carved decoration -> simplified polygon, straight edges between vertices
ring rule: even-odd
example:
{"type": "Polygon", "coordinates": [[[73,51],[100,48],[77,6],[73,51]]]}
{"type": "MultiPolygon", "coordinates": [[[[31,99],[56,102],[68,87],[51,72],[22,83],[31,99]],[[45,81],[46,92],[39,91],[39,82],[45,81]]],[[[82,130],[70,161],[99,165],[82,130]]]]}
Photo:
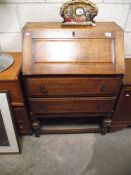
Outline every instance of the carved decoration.
{"type": "Polygon", "coordinates": [[[97,16],[98,12],[98,9],[95,3],[94,3],[89,0],[72,0],[63,4],[60,10],[60,14],[64,20],[62,23],[62,25],[88,25],[95,26],[95,24],[94,17],[97,16]]]}

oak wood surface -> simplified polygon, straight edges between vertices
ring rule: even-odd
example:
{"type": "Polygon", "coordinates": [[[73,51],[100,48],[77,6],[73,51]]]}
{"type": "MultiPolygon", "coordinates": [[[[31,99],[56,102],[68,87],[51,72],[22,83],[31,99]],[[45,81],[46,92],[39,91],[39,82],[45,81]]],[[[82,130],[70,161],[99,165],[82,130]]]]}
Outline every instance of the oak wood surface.
{"type": "Polygon", "coordinates": [[[119,77],[79,77],[75,76],[77,77],[47,77],[39,78],[41,77],[31,78],[27,78],[27,85],[29,96],[33,97],[54,96],[99,96],[116,96],[119,91],[121,84],[121,78],[119,77]]]}
{"type": "Polygon", "coordinates": [[[97,27],[63,27],[58,23],[30,23],[25,26],[23,30],[23,75],[35,75],[66,74],[89,74],[87,75],[96,74],[100,74],[102,75],[107,74],[111,75],[115,74],[119,75],[119,74],[123,75],[125,70],[124,65],[124,61],[123,38],[123,30],[119,26],[114,23],[98,23],[97,27]]]}
{"type": "Polygon", "coordinates": [[[125,59],[126,72],[125,73],[123,81],[124,86],[125,85],[129,85],[127,84],[131,85],[131,58],[127,58],[129,59],[125,59]]]}
{"type": "Polygon", "coordinates": [[[108,32],[108,30],[112,31],[114,30],[116,31],[121,30],[121,27],[117,25],[113,22],[98,22],[96,23],[96,27],[88,26],[89,27],[85,26],[71,26],[61,27],[61,23],[57,22],[28,22],[24,27],[24,29],[29,30],[40,30],[44,28],[47,29],[59,29],[63,28],[64,30],[64,28],[71,29],[82,29],[80,30],[84,29],[94,31],[101,31],[99,32],[107,30],[108,32]]]}
{"type": "Polygon", "coordinates": [[[112,121],[112,125],[111,130],[115,130],[127,127],[127,126],[131,126],[131,59],[125,59],[126,69],[126,73],[124,77],[123,82],[122,88],[120,92],[120,93],[116,107],[115,113],[114,113],[112,121]]]}
{"type": "Polygon", "coordinates": [[[26,107],[24,101],[24,97],[22,88],[22,84],[20,76],[21,71],[22,61],[21,53],[15,52],[11,52],[13,53],[7,53],[9,54],[14,58],[14,62],[13,65],[4,71],[0,73],[0,90],[8,91],[9,93],[9,97],[11,101],[11,106],[13,110],[13,117],[15,121],[15,123],[17,127],[17,131],[21,134],[31,134],[32,131],[29,123],[29,119],[27,114],[26,107]]]}
{"type": "Polygon", "coordinates": [[[100,133],[101,131],[100,127],[99,126],[95,128],[86,128],[82,129],[84,128],[70,129],[71,128],[66,129],[62,128],[63,129],[44,129],[44,128],[40,130],[40,134],[73,134],[77,133],[75,134],[80,133],[100,133]]]}
{"type": "Polygon", "coordinates": [[[114,97],[87,97],[78,97],[76,98],[30,98],[30,106],[31,112],[36,113],[67,113],[74,112],[78,113],[87,112],[111,112],[113,109],[115,101],[116,98],[114,97]]]}
{"type": "Polygon", "coordinates": [[[37,64],[38,63],[66,63],[64,62],[71,63],[85,63],[85,64],[94,62],[95,63],[103,63],[114,64],[115,59],[114,56],[115,51],[114,48],[114,40],[110,39],[68,39],[62,40],[58,39],[35,39],[32,41],[33,46],[32,51],[33,56],[32,61],[37,64]],[[100,50],[104,50],[104,52],[100,52],[100,50]]]}
{"type": "Polygon", "coordinates": [[[12,106],[23,106],[24,101],[23,100],[23,96],[21,92],[20,83],[18,78],[17,80],[14,80],[10,81],[12,80],[7,81],[9,80],[3,81],[3,80],[1,81],[0,79],[0,90],[8,90],[9,92],[9,94],[11,101],[12,106]]]}
{"type": "Polygon", "coordinates": [[[127,89],[125,88],[127,87],[123,87],[121,91],[121,93],[118,101],[116,110],[113,118],[113,122],[117,122],[128,121],[126,122],[131,121],[131,106],[130,108],[131,104],[131,90],[127,89]]]}
{"type": "Polygon", "coordinates": [[[9,52],[11,53],[6,53],[10,55],[14,58],[14,62],[13,65],[9,67],[9,68],[4,71],[0,73],[0,81],[7,81],[8,80],[9,81],[14,80],[18,78],[18,74],[19,74],[21,69],[22,63],[21,53],[19,52],[9,52]]]}
{"type": "Polygon", "coordinates": [[[31,134],[32,133],[30,123],[29,121],[27,112],[24,107],[15,107],[14,109],[13,107],[13,112],[16,126],[19,133],[22,134],[31,134]]]}
{"type": "MultiPolygon", "coordinates": [[[[24,83],[27,96],[29,111],[32,122],[32,126],[35,131],[36,136],[40,136],[40,133],[45,132],[40,129],[41,123],[41,119],[47,117],[69,117],[81,115],[89,119],[89,117],[94,118],[100,118],[103,133],[106,133],[111,124],[112,113],[114,112],[117,97],[120,90],[122,78],[125,72],[124,48],[123,41],[123,30],[116,24],[112,22],[105,22],[97,23],[96,27],[86,26],[70,26],[62,27],[60,23],[52,22],[44,23],[27,23],[23,29],[23,51],[22,55],[23,59],[22,71],[25,84],[24,83]]],[[[96,131],[92,129],[89,131],[96,131]]],[[[66,132],[70,132],[72,130],[66,132]]]]}

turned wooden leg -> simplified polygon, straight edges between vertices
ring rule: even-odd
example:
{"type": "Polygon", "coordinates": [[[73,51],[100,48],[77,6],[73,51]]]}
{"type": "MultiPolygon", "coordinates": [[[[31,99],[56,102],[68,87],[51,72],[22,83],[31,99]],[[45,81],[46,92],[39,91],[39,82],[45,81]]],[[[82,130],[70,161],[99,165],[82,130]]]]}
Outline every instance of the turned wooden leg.
{"type": "Polygon", "coordinates": [[[107,133],[109,128],[110,128],[112,120],[110,119],[104,119],[102,125],[101,134],[104,135],[107,133]]]}
{"type": "Polygon", "coordinates": [[[33,115],[34,114],[30,113],[30,118],[32,126],[33,129],[36,137],[40,137],[40,122],[38,117],[33,115]]]}
{"type": "Polygon", "coordinates": [[[35,135],[36,137],[40,137],[40,121],[37,120],[37,121],[32,122],[32,128],[34,129],[35,135]]]}
{"type": "Polygon", "coordinates": [[[101,133],[102,135],[106,135],[107,131],[107,128],[106,127],[102,127],[101,129],[101,133]]]}

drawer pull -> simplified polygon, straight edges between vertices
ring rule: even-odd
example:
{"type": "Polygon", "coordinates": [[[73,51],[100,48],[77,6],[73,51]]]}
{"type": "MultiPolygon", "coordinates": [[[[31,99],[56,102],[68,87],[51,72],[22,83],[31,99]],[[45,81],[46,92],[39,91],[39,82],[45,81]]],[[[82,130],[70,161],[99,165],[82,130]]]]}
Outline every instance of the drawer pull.
{"type": "Polygon", "coordinates": [[[45,112],[49,111],[48,110],[48,109],[47,105],[41,105],[40,109],[45,112]]]}
{"type": "Polygon", "coordinates": [[[20,129],[23,129],[24,128],[23,125],[20,125],[20,129]]]}
{"type": "Polygon", "coordinates": [[[75,37],[75,31],[73,31],[72,34],[73,37],[75,37]]]}
{"type": "Polygon", "coordinates": [[[100,88],[101,92],[106,92],[107,88],[105,84],[102,84],[100,88]]]}
{"type": "Polygon", "coordinates": [[[43,94],[47,93],[47,91],[44,85],[42,83],[39,87],[40,92],[43,94]]]}

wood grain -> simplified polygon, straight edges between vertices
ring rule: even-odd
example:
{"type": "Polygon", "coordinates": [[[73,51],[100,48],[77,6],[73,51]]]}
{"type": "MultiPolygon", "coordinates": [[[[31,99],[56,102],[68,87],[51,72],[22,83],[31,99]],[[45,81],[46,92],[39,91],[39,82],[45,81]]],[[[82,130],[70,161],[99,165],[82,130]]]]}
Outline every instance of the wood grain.
{"type": "Polygon", "coordinates": [[[33,78],[27,78],[27,85],[29,96],[34,97],[53,96],[112,96],[116,96],[119,91],[121,85],[121,81],[120,77],[75,77],[61,77],[57,76],[59,77],[47,77],[39,78],[41,77],[33,78]]]}
{"type": "Polygon", "coordinates": [[[24,27],[23,32],[23,74],[26,75],[63,74],[89,74],[87,75],[95,74],[99,75],[108,74],[124,74],[125,71],[124,66],[124,58],[123,35],[123,30],[119,26],[114,23],[106,23],[98,23],[96,27],[69,27],[63,27],[58,23],[29,23],[24,27]]]}
{"type": "Polygon", "coordinates": [[[77,98],[41,98],[30,99],[30,106],[31,112],[36,113],[71,113],[69,112],[76,113],[83,113],[87,112],[91,113],[91,112],[95,113],[100,112],[111,112],[113,109],[115,101],[116,98],[114,97],[100,97],[87,97],[89,98],[83,97],[79,98],[79,97],[77,98]]]}

